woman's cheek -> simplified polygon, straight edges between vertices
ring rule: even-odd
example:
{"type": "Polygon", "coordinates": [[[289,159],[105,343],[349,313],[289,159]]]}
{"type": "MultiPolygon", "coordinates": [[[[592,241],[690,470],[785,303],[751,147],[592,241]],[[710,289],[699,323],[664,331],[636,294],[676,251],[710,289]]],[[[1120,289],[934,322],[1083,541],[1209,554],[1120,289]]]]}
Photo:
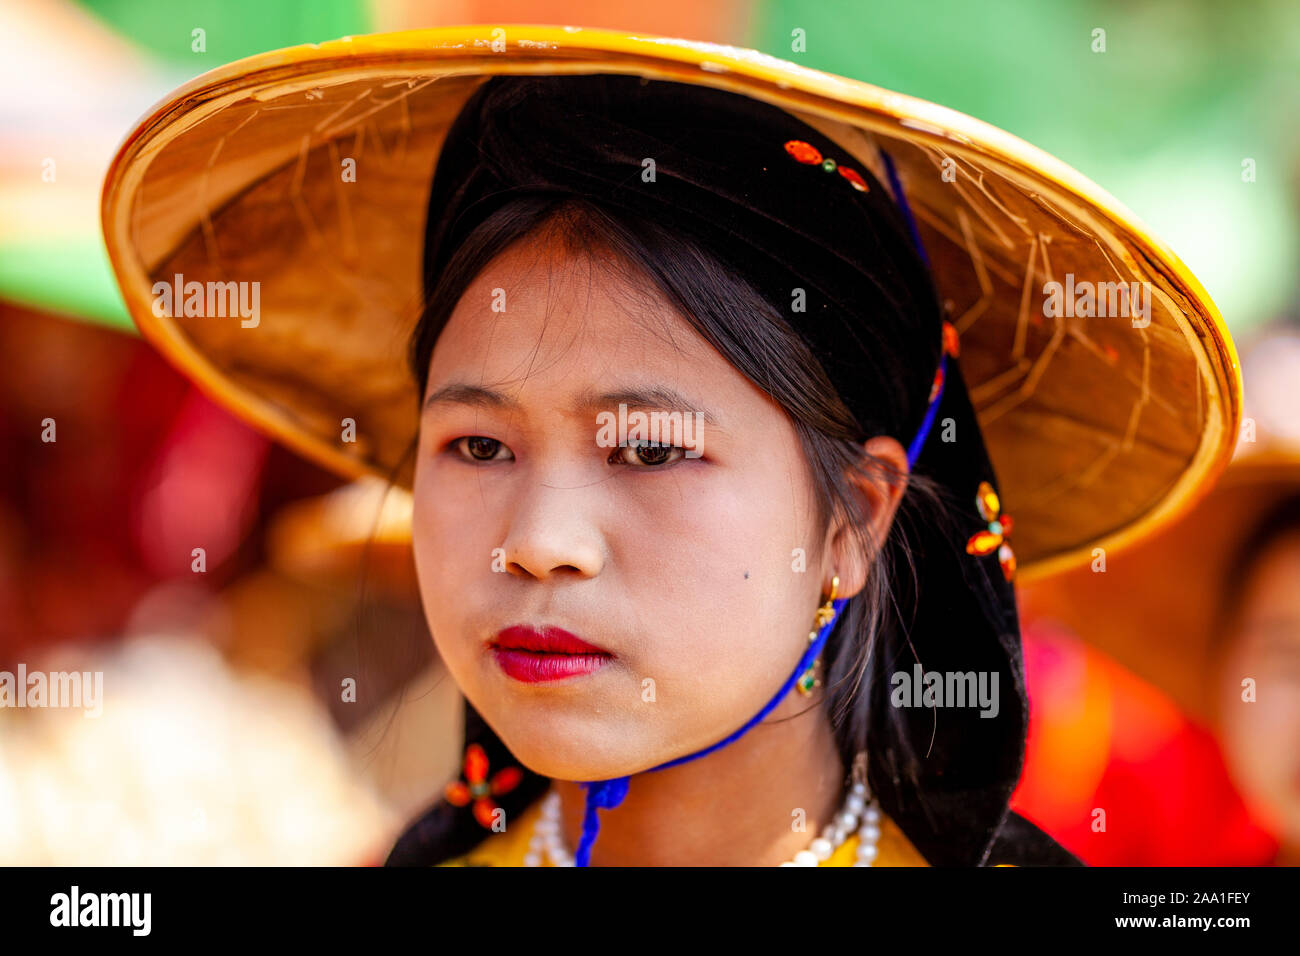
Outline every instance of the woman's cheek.
{"type": "MultiPolygon", "coordinates": [[[[619,543],[613,550],[621,578],[625,571],[643,600],[680,621],[692,633],[699,622],[706,622],[695,645],[716,649],[717,654],[733,654],[742,648],[753,654],[760,647],[755,635],[773,625],[768,603],[774,593],[783,593],[791,589],[788,518],[771,510],[763,495],[739,495],[734,489],[745,484],[743,476],[728,480],[719,472],[659,487],[630,500],[619,512],[625,517],[618,524],[619,543]]],[[[700,665],[712,671],[718,662],[708,649],[701,647],[700,665]]],[[[789,501],[788,488],[779,500],[789,501]]]]}
{"type": "Polygon", "coordinates": [[[419,585],[428,624],[441,653],[448,657],[457,656],[460,649],[449,641],[461,629],[457,611],[482,584],[474,579],[491,568],[491,549],[487,542],[479,540],[480,529],[491,527],[478,512],[480,504],[468,509],[460,506],[457,494],[442,482],[435,490],[425,476],[417,476],[413,509],[413,540],[419,585]]]}
{"type": "Polygon", "coordinates": [[[1300,803],[1300,727],[1300,684],[1294,675],[1262,672],[1256,691],[1257,703],[1241,705],[1256,708],[1251,724],[1253,732],[1260,735],[1260,739],[1269,741],[1269,752],[1275,755],[1273,762],[1278,772],[1286,777],[1285,785],[1292,791],[1292,799],[1300,803]]]}
{"type": "Polygon", "coordinates": [[[1241,678],[1225,681],[1222,716],[1229,761],[1246,793],[1247,799],[1277,825],[1300,827],[1300,683],[1293,674],[1278,672],[1251,654],[1237,654],[1229,665],[1228,672],[1241,678]],[[1240,682],[1247,678],[1253,679],[1253,700],[1243,700],[1245,689],[1240,682]]]}

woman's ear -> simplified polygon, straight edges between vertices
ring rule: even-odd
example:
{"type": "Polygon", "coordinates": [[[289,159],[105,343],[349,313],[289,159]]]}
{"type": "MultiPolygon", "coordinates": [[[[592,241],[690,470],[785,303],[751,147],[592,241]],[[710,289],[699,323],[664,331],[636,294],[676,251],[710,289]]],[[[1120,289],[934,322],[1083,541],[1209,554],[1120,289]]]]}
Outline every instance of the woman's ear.
{"type": "Polygon", "coordinates": [[[905,450],[895,438],[876,435],[862,446],[865,453],[860,469],[850,470],[847,474],[866,522],[861,534],[851,526],[848,514],[837,515],[828,537],[830,550],[829,561],[840,581],[837,597],[850,597],[861,591],[865,586],[871,562],[887,536],[907,485],[909,469],[905,450]],[[871,544],[871,553],[863,554],[863,537],[871,544]]]}

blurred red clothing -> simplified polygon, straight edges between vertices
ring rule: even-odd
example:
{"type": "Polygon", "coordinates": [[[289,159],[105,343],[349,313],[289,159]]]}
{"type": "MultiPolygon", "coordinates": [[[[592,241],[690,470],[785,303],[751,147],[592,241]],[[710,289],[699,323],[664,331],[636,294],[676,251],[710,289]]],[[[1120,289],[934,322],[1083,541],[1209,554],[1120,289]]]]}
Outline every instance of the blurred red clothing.
{"type": "Polygon", "coordinates": [[[1251,816],[1231,782],[1215,736],[1180,712],[1168,697],[1074,636],[1044,622],[1025,622],[1023,633],[1030,720],[1025,771],[1010,804],[1090,865],[1269,865],[1277,854],[1278,844],[1251,816]]]}
{"type": "Polygon", "coordinates": [[[191,580],[192,549],[203,546],[206,556],[205,586],[215,589],[263,560],[261,533],[267,518],[288,501],[332,490],[340,481],[268,440],[208,399],[136,336],[0,302],[0,458],[8,467],[0,469],[0,669],[32,654],[40,646],[68,640],[102,640],[116,637],[144,594],[169,577],[191,580]],[[53,441],[45,440],[47,420],[54,424],[53,441]]]}

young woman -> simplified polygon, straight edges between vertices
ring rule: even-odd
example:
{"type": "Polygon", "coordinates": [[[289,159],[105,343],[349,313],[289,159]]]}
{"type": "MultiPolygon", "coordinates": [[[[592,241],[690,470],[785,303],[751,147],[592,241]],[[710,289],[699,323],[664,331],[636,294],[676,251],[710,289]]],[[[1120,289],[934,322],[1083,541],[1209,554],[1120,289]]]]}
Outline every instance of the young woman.
{"type": "Polygon", "coordinates": [[[165,107],[123,147],[105,194],[110,249],[141,329],[246,416],[341,470],[383,470],[414,491],[413,546],[430,633],[466,700],[465,775],[397,840],[389,862],[530,865],[972,865],[1078,862],[1006,805],[1023,763],[1026,711],[1014,593],[1015,564],[1043,569],[1148,527],[1221,467],[1237,411],[1234,355],[1212,305],[1187,273],[1092,185],[1006,135],[925,104],[730,48],[558,28],[482,26],[349,43],[228,68],[178,94],[171,114],[165,107]],[[240,322],[190,309],[191,281],[259,282],[262,310],[240,322]],[[1079,282],[1149,284],[1122,317],[1063,301],[1052,256],[1079,282]],[[997,427],[992,459],[964,375],[976,369],[981,417],[997,427]],[[194,156],[208,157],[197,191],[186,192],[194,156]],[[993,462],[1014,476],[1004,507],[993,462]]]}

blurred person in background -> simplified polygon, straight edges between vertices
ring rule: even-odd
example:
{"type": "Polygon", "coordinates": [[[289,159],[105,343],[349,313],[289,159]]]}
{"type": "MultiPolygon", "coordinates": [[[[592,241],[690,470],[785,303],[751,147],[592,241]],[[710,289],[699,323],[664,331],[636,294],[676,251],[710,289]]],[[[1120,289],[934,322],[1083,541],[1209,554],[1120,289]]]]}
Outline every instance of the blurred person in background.
{"type": "Polygon", "coordinates": [[[0,302],[0,452],[9,465],[0,481],[0,678],[45,671],[102,672],[104,697],[94,717],[75,709],[12,706],[21,688],[5,685],[0,713],[0,864],[344,864],[381,861],[398,825],[424,800],[426,781],[453,772],[459,715],[424,628],[409,562],[385,558],[385,523],[401,495],[350,486],[316,497],[339,481],[276,447],[201,396],[138,339],[98,324],[0,302]],[[167,545],[175,537],[204,544],[204,567],[167,545]],[[350,678],[362,688],[347,701],[339,688],[350,678]]]}
{"type": "Polygon", "coordinates": [[[1255,814],[1280,842],[1274,865],[1300,866],[1300,457],[1299,453],[1278,468],[1290,473],[1275,479],[1287,485],[1286,496],[1260,517],[1238,549],[1225,581],[1210,660],[1218,728],[1231,774],[1255,814]]]}
{"type": "MultiPolygon", "coordinates": [[[[1216,486],[1188,512],[1152,537],[1066,574],[1036,583],[1021,592],[1027,631],[1079,660],[1099,654],[1073,643],[1078,638],[1105,654],[1080,671],[1099,690],[1071,716],[1042,701],[1041,744],[1059,754],[1060,773],[1026,781],[1020,796],[1022,809],[1079,853],[1098,862],[1152,864],[1297,865],[1300,842],[1300,529],[1300,407],[1295,383],[1300,380],[1300,329],[1286,324],[1261,331],[1243,355],[1246,412],[1234,459],[1216,486]]],[[[1045,753],[1041,762],[1045,772],[1054,760],[1045,753]]]]}

